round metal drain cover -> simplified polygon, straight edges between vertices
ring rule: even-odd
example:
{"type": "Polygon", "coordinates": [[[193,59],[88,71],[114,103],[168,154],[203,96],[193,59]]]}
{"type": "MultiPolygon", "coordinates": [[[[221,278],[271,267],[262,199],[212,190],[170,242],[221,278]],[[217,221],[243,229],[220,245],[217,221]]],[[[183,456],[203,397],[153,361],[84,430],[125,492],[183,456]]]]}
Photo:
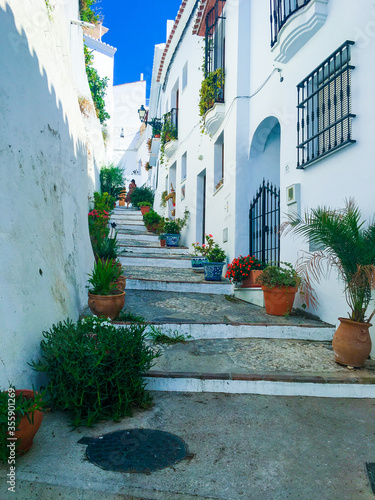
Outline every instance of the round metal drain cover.
{"type": "Polygon", "coordinates": [[[87,458],[96,465],[106,470],[125,472],[129,472],[146,473],[161,469],[174,464],[183,459],[188,455],[187,445],[178,437],[170,433],[157,430],[145,429],[128,429],[106,434],[99,438],[82,438],[78,443],[84,444],[88,445],[86,452],[87,458]]]}

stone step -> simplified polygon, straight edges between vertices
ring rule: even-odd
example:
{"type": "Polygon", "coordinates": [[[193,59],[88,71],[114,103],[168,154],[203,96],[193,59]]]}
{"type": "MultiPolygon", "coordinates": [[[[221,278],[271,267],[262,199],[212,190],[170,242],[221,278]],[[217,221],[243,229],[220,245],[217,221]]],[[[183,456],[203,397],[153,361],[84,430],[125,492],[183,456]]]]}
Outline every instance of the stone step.
{"type": "Polygon", "coordinates": [[[117,238],[121,244],[122,243],[137,242],[143,241],[141,242],[149,242],[160,244],[158,236],[153,233],[133,233],[129,231],[128,230],[125,234],[120,231],[119,230],[117,238]]]}
{"type": "Polygon", "coordinates": [[[147,291],[131,290],[127,288],[125,309],[135,315],[143,317],[147,323],[154,324],[165,333],[176,330],[179,334],[190,335],[195,339],[234,338],[274,338],[325,341],[331,341],[335,330],[334,326],[310,317],[302,311],[293,311],[289,317],[268,315],[263,308],[237,299],[229,295],[214,295],[198,293],[183,293],[173,294],[163,291],[147,291]]]}
{"type": "Polygon", "coordinates": [[[178,255],[172,256],[156,254],[148,254],[139,255],[137,254],[132,256],[131,255],[119,256],[119,259],[122,265],[127,266],[150,267],[158,267],[182,269],[191,269],[191,261],[189,257],[178,255]]]}
{"type": "Polygon", "coordinates": [[[129,254],[138,254],[143,255],[148,254],[152,254],[160,256],[171,256],[178,255],[191,259],[189,251],[186,247],[161,247],[159,242],[157,243],[141,241],[136,242],[135,240],[129,244],[127,244],[120,240],[119,242],[123,257],[129,254]],[[135,247],[134,243],[138,243],[135,247]]]}
{"type": "Polygon", "coordinates": [[[124,233],[125,234],[129,231],[130,231],[134,234],[135,233],[146,233],[148,232],[146,226],[142,223],[143,224],[137,223],[127,223],[123,224],[117,224],[116,230],[120,233],[124,233]]]}
{"type": "Polygon", "coordinates": [[[156,290],[171,292],[184,292],[188,293],[195,292],[206,294],[231,294],[233,289],[232,285],[226,278],[219,282],[211,281],[205,281],[201,273],[195,273],[190,269],[176,269],[164,267],[148,267],[126,266],[123,273],[127,279],[127,289],[132,290],[156,290]]]}
{"type": "Polygon", "coordinates": [[[351,370],[335,363],[331,343],[296,340],[251,338],[253,339],[230,339],[194,340],[160,347],[162,354],[148,373],[146,378],[149,390],[163,391],[231,393],[326,397],[375,398],[375,361],[367,360],[364,369],[351,370]]]}

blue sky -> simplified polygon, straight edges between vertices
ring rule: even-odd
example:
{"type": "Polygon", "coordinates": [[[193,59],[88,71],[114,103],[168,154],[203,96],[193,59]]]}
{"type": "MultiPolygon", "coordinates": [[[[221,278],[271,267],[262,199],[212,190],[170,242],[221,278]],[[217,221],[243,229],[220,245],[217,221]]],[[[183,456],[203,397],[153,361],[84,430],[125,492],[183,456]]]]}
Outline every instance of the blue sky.
{"type": "Polygon", "coordinates": [[[166,42],[166,19],[175,19],[182,0],[99,0],[95,7],[104,17],[104,26],[109,28],[109,32],[103,36],[102,41],[116,47],[114,77],[115,85],[139,80],[142,72],[147,82],[147,96],[149,96],[153,58],[154,44],[166,42]]]}

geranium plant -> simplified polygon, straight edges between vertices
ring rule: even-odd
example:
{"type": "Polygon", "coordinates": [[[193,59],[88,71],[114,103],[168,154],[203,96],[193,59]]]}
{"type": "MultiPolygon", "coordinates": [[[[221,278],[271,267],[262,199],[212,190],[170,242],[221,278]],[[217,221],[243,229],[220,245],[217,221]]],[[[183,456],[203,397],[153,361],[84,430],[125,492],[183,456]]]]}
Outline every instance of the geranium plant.
{"type": "Polygon", "coordinates": [[[192,244],[194,250],[192,254],[194,256],[202,256],[202,257],[206,256],[210,252],[214,245],[214,241],[213,236],[212,234],[205,234],[205,238],[206,242],[199,246],[199,242],[195,243],[192,244]]]}
{"type": "Polygon", "coordinates": [[[235,258],[232,262],[228,267],[225,277],[228,278],[235,283],[238,283],[249,277],[250,271],[255,270],[262,270],[266,268],[266,264],[262,261],[258,259],[254,256],[248,255],[244,257],[240,255],[239,257],[235,258]]]}

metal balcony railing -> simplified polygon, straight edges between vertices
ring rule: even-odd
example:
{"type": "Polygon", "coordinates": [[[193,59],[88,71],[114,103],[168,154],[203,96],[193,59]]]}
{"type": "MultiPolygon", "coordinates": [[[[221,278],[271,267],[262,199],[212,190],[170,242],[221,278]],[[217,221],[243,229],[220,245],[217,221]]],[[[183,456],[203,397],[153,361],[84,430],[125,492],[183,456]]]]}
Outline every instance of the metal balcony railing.
{"type": "Polygon", "coordinates": [[[271,35],[271,47],[273,47],[277,41],[279,32],[291,16],[292,16],[299,10],[307,5],[311,0],[270,0],[270,13],[271,35]]]}
{"type": "Polygon", "coordinates": [[[165,143],[171,140],[176,140],[178,137],[178,108],[172,108],[170,112],[166,113],[163,118],[163,127],[162,132],[163,138],[165,143]]]}

